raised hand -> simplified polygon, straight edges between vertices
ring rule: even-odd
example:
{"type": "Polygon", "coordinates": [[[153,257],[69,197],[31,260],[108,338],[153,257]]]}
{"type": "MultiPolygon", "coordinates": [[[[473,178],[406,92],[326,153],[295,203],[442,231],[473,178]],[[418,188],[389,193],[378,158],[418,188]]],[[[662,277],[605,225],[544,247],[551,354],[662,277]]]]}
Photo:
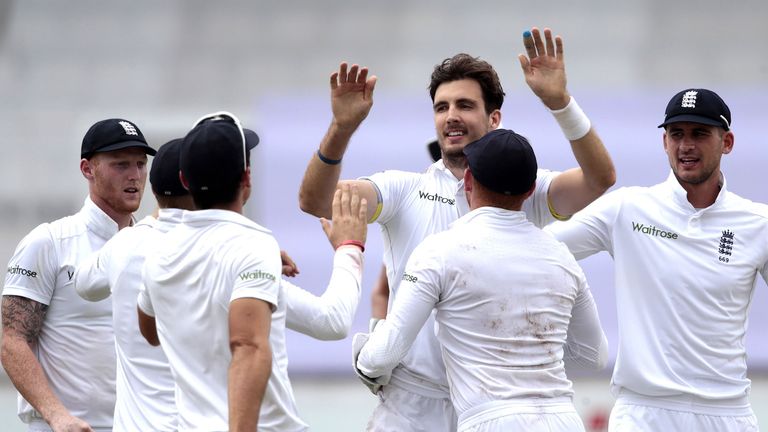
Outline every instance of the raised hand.
{"type": "Polygon", "coordinates": [[[332,74],[330,78],[332,110],[334,119],[338,126],[344,129],[356,129],[367,116],[372,106],[373,100],[372,98],[377,76],[368,77],[368,69],[354,64],[349,68],[347,62],[342,62],[339,67],[339,71],[332,74]]]}
{"type": "Polygon", "coordinates": [[[367,202],[365,198],[360,198],[357,186],[353,184],[341,183],[336,191],[334,195],[332,206],[332,223],[321,217],[321,222],[323,229],[329,240],[333,248],[336,249],[345,241],[349,240],[359,242],[363,245],[366,241],[367,229],[367,202]]]}
{"type": "Polygon", "coordinates": [[[523,41],[527,55],[522,54],[518,56],[525,78],[526,82],[531,89],[542,101],[546,106],[552,110],[564,108],[570,100],[570,96],[566,88],[566,78],[563,54],[563,44],[561,36],[557,36],[553,39],[551,30],[545,27],[543,36],[538,28],[534,27],[529,31],[523,33],[523,41]]]}

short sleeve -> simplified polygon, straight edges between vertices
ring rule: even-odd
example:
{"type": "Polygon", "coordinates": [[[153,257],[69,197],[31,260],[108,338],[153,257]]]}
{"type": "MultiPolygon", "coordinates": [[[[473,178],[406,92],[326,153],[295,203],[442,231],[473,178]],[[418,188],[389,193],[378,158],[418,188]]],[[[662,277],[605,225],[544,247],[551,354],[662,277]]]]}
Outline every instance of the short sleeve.
{"type": "Polygon", "coordinates": [[[540,169],[537,171],[536,186],[534,192],[529,198],[524,201],[522,209],[526,214],[528,220],[538,227],[541,228],[557,220],[550,209],[548,198],[548,191],[553,179],[561,173],[559,172],[540,169]]]}
{"type": "Polygon", "coordinates": [[[9,262],[3,291],[3,295],[21,296],[48,305],[53,297],[56,282],[57,268],[57,255],[48,224],[42,224],[29,233],[19,244],[9,262]]]}
{"type": "Polygon", "coordinates": [[[273,310],[277,309],[280,289],[282,267],[279,246],[273,237],[255,239],[259,247],[256,247],[252,244],[244,246],[241,250],[248,251],[235,265],[235,280],[231,296],[230,302],[240,298],[256,298],[268,302],[273,306],[273,310]]]}
{"type": "Polygon", "coordinates": [[[368,177],[363,177],[359,179],[371,181],[376,189],[380,199],[382,207],[374,221],[384,225],[391,220],[399,211],[402,204],[407,201],[407,195],[413,188],[413,183],[418,181],[420,175],[415,173],[411,173],[400,171],[391,170],[380,172],[368,177]]]}
{"type": "Polygon", "coordinates": [[[544,229],[554,235],[559,241],[563,242],[577,259],[581,259],[601,251],[606,251],[613,254],[613,244],[612,237],[613,229],[626,189],[622,188],[604,195],[573,216],[569,221],[555,223],[544,229]]]}

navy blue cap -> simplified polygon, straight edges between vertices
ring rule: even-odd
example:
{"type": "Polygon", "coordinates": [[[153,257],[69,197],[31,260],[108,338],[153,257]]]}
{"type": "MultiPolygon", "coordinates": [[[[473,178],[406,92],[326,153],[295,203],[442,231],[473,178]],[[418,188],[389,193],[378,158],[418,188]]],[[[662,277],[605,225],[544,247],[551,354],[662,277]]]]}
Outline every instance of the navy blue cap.
{"type": "Polygon", "coordinates": [[[119,150],[132,147],[141,148],[149,155],[155,155],[156,151],[148,145],[147,141],[138,127],[130,121],[118,118],[113,118],[100,121],[91,126],[83,138],[81,150],[81,158],[90,159],[95,153],[119,150]]]}
{"type": "Polygon", "coordinates": [[[180,168],[189,185],[190,192],[205,191],[220,191],[224,185],[230,184],[233,178],[241,176],[245,170],[246,164],[244,146],[249,150],[253,149],[259,142],[259,136],[250,129],[242,129],[242,136],[238,124],[225,119],[219,120],[201,121],[184,137],[180,157],[180,168]],[[243,134],[246,140],[243,144],[243,134]]]}
{"type": "Polygon", "coordinates": [[[731,113],[728,107],[721,97],[711,90],[703,89],[692,89],[694,88],[681,91],[674,96],[669,102],[665,111],[665,121],[657,127],[664,127],[671,123],[680,122],[690,122],[721,127],[727,131],[731,128],[731,113]]]}
{"type": "Polygon", "coordinates": [[[183,186],[179,178],[180,164],[180,152],[183,140],[178,138],[170,141],[159,148],[152,161],[149,177],[153,193],[158,196],[184,196],[189,194],[188,190],[183,186]]]}
{"type": "Polygon", "coordinates": [[[483,186],[491,191],[507,195],[519,195],[528,192],[535,183],[538,168],[535,154],[527,139],[511,130],[505,129],[497,129],[488,133],[481,138],[466,145],[463,151],[466,156],[468,165],[473,177],[483,186]]]}

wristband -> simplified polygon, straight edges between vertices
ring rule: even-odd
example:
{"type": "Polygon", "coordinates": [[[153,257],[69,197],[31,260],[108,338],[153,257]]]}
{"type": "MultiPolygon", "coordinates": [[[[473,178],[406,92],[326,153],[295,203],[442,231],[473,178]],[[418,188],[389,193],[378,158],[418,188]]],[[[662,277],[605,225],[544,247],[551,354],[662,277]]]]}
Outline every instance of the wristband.
{"type": "Polygon", "coordinates": [[[584,137],[589,131],[591,127],[591,123],[589,119],[577,103],[572,96],[569,102],[564,108],[557,110],[549,110],[555,118],[566,138],[570,141],[577,140],[584,137]]]}
{"type": "Polygon", "coordinates": [[[339,247],[350,245],[356,246],[360,248],[363,253],[365,249],[363,242],[356,240],[345,240],[345,241],[340,242],[339,247]]]}
{"type": "Polygon", "coordinates": [[[320,149],[317,150],[317,155],[320,160],[324,163],[330,165],[337,165],[341,163],[342,159],[332,159],[328,158],[321,153],[320,149]]]}

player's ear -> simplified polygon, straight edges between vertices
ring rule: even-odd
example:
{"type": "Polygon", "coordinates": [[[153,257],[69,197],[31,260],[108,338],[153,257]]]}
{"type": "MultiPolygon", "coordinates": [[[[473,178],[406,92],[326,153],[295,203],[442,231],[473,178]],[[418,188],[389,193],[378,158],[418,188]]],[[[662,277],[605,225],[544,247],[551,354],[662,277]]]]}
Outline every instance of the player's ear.
{"type": "Polygon", "coordinates": [[[82,174],[86,179],[90,181],[94,179],[93,164],[91,160],[84,158],[82,158],[80,162],[80,169],[82,174]]]}

